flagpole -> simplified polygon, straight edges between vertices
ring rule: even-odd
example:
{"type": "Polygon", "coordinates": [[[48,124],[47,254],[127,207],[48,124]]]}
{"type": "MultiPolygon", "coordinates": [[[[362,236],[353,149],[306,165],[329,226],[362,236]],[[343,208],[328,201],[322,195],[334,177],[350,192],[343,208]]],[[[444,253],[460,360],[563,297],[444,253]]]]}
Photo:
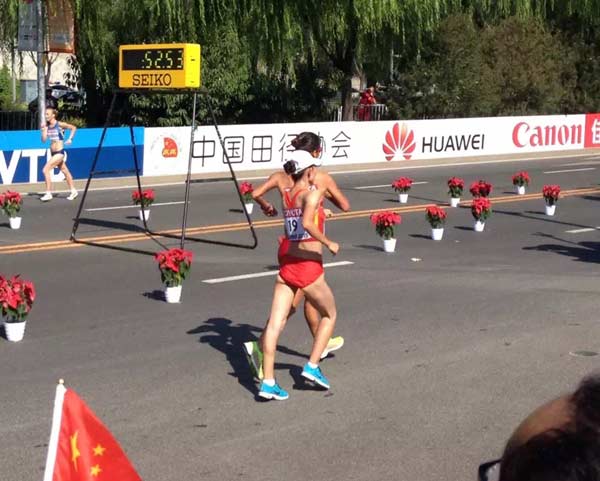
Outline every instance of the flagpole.
{"type": "Polygon", "coordinates": [[[57,450],[61,424],[63,402],[66,389],[64,386],[64,380],[60,379],[56,389],[51,431],[45,468],[43,481],[52,481],[56,459],[57,450]]]}

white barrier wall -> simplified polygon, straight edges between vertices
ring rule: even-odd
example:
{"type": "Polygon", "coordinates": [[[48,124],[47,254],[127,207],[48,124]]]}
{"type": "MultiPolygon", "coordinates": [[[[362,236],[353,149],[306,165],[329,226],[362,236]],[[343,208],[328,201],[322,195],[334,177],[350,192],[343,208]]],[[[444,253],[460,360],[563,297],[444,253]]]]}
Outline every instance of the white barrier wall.
{"type": "MultiPolygon", "coordinates": [[[[600,147],[600,114],[583,114],[581,115],[513,117],[405,121],[270,124],[221,126],[220,130],[228,156],[236,171],[268,169],[275,169],[281,166],[285,150],[290,150],[290,141],[301,131],[312,131],[322,136],[324,165],[386,162],[397,163],[411,160],[526,153],[574,150],[600,147]]],[[[144,153],[144,176],[183,174],[187,172],[188,154],[190,146],[190,128],[145,128],[144,153]]],[[[213,126],[197,127],[193,148],[192,173],[215,173],[228,171],[224,154],[213,126]]]]}

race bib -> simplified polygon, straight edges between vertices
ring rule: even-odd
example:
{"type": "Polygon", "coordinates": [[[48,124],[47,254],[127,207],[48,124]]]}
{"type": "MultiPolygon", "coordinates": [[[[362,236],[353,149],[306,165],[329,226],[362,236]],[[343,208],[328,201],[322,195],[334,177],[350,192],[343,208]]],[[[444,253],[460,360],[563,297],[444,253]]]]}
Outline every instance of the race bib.
{"type": "Polygon", "coordinates": [[[291,241],[299,241],[309,239],[311,236],[304,228],[302,221],[303,213],[301,208],[293,208],[291,209],[284,209],[284,217],[286,237],[291,241]]]}

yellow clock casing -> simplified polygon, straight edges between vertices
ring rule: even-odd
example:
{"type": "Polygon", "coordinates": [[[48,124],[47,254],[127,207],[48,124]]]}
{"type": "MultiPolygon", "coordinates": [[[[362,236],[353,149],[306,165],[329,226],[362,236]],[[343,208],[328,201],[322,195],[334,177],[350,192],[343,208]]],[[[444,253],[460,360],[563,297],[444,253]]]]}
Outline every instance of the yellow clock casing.
{"type": "Polygon", "coordinates": [[[199,88],[201,84],[201,48],[199,44],[181,43],[155,44],[123,45],[119,46],[119,87],[135,89],[157,89],[161,90],[176,89],[188,89],[199,88]]]}

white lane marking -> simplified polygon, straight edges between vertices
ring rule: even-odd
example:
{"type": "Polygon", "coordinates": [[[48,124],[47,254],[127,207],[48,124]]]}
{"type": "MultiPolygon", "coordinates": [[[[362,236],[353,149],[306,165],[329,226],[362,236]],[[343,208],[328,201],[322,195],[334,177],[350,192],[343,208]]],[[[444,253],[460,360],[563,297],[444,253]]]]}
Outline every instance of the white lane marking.
{"type": "MultiPolygon", "coordinates": [[[[378,185],[362,186],[356,187],[354,188],[360,190],[363,189],[377,188],[386,187],[391,187],[391,185],[389,182],[388,184],[378,185]]],[[[426,184],[430,183],[427,181],[420,181],[418,182],[413,182],[412,186],[413,185],[426,184]]]]}
{"type": "MultiPolygon", "coordinates": [[[[129,209],[131,208],[140,209],[140,206],[134,205],[129,205],[125,206],[118,206],[110,207],[96,208],[84,209],[88,212],[97,211],[103,211],[123,209],[129,209]]],[[[176,202],[153,203],[151,207],[159,206],[184,204],[184,201],[174,201],[176,202]]]]}
{"type": "Polygon", "coordinates": [[[571,169],[548,171],[542,172],[545,174],[550,174],[565,173],[574,172],[587,171],[596,170],[596,169],[592,167],[592,168],[571,169]]]}
{"type": "MultiPolygon", "coordinates": [[[[414,169],[423,169],[443,167],[466,166],[474,166],[486,164],[505,163],[526,161],[549,160],[559,159],[563,156],[554,155],[556,156],[537,157],[514,159],[506,159],[472,162],[474,161],[443,164],[436,164],[417,166],[409,166],[385,168],[342,171],[331,171],[329,175],[339,175],[359,173],[381,172],[414,169]]],[[[135,183],[130,185],[90,188],[89,191],[104,191],[131,189],[138,188],[135,183]]],[[[175,186],[186,185],[184,180],[179,182],[150,183],[142,185],[145,188],[152,188],[175,186]]],[[[263,176],[249,177],[239,177],[238,180],[258,180],[267,179],[268,175],[263,176]]],[[[589,156],[589,153],[575,154],[564,155],[565,158],[576,158],[589,156]]],[[[231,182],[231,179],[222,179],[206,182],[211,184],[231,182]]],[[[58,190],[57,193],[69,193],[69,190],[58,190]]],[[[136,177],[129,177],[133,180],[136,177]]]]}
{"type": "MultiPolygon", "coordinates": [[[[226,277],[222,278],[218,278],[203,280],[202,282],[210,284],[215,284],[248,279],[277,275],[279,271],[274,269],[273,271],[269,271],[257,273],[226,277]]],[[[355,264],[351,261],[341,261],[337,262],[323,264],[324,268],[343,266],[355,264]]]]}
{"type": "Polygon", "coordinates": [[[559,164],[560,167],[572,167],[579,166],[596,165],[600,164],[600,161],[596,160],[588,160],[586,161],[585,161],[573,163],[559,164]]]}
{"type": "Polygon", "coordinates": [[[594,232],[592,231],[600,230],[600,227],[596,227],[594,228],[585,228],[569,230],[565,231],[566,233],[575,234],[589,232],[594,232]]]}

